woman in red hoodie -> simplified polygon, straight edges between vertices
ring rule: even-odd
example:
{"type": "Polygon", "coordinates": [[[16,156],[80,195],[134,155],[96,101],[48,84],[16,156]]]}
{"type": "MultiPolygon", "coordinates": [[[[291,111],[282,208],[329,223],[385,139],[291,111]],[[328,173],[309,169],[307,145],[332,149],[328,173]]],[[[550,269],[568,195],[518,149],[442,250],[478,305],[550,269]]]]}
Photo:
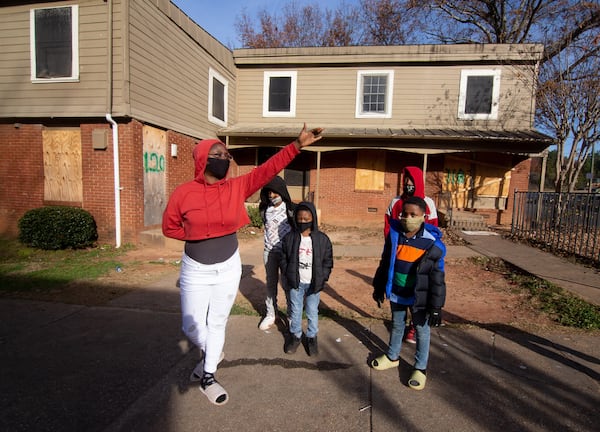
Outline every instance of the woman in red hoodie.
{"type": "Polygon", "coordinates": [[[225,145],[218,140],[210,139],[200,141],[193,150],[195,165],[195,179],[177,187],[171,196],[163,215],[162,229],[165,236],[185,242],[179,283],[180,287],[182,314],[182,328],[187,337],[201,349],[202,360],[194,370],[190,379],[200,382],[200,389],[212,403],[219,405],[228,402],[228,393],[214,378],[224,345],[226,323],[238,291],[241,274],[241,262],[238,247],[237,230],[250,222],[244,203],[246,199],[266,184],[292,161],[302,148],[321,139],[322,128],[307,130],[305,124],[298,138],[246,175],[230,179],[226,178],[231,157],[225,145]]]}

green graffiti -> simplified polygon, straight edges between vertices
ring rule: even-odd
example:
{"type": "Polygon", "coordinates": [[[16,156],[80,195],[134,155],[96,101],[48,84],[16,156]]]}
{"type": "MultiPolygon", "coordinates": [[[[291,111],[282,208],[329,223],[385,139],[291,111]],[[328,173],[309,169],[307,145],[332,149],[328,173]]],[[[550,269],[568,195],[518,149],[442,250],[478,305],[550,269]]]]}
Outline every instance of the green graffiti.
{"type": "Polygon", "coordinates": [[[457,170],[453,169],[452,170],[448,169],[446,169],[446,184],[449,185],[464,185],[465,181],[465,175],[463,170],[461,169],[457,170]]]}
{"type": "Polygon", "coordinates": [[[165,172],[165,157],[156,153],[152,152],[153,153],[144,152],[144,170],[146,173],[151,172],[165,172]]]}

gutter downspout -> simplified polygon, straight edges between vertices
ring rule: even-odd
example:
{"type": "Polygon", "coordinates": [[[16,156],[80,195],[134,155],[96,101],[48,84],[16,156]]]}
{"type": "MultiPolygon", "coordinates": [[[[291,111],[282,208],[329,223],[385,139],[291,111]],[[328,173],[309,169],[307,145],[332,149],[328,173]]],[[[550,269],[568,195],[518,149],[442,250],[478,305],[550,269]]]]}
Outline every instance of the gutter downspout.
{"type": "Polygon", "coordinates": [[[119,150],[118,129],[118,125],[113,119],[111,115],[107,113],[106,116],[107,121],[112,125],[113,155],[114,174],[115,218],[115,247],[118,248],[121,246],[121,213],[120,198],[121,190],[120,186],[119,161],[119,150]]]}
{"type": "Polygon", "coordinates": [[[316,182],[314,202],[315,208],[318,212],[320,211],[319,206],[320,181],[321,167],[321,151],[317,151],[317,168],[316,166],[317,174],[316,172],[317,176],[316,182]]]}
{"type": "Polygon", "coordinates": [[[114,195],[115,217],[115,247],[118,248],[121,246],[121,216],[120,193],[121,195],[120,180],[119,149],[118,129],[118,125],[113,119],[111,114],[112,110],[113,82],[112,67],[113,43],[112,45],[113,33],[113,22],[112,18],[113,12],[113,4],[112,0],[108,0],[108,14],[107,19],[108,23],[107,42],[107,108],[106,119],[112,126],[113,156],[114,178],[114,195]]]}

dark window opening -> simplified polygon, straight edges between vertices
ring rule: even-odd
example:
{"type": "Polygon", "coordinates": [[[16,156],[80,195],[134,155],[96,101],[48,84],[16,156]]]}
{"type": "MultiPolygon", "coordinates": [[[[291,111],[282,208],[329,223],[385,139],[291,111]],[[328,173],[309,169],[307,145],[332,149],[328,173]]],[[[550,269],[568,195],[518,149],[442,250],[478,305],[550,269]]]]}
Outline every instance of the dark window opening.
{"type": "Polygon", "coordinates": [[[284,179],[288,186],[309,186],[309,176],[310,172],[301,170],[290,169],[286,168],[284,171],[284,179]]]}
{"type": "Polygon", "coordinates": [[[269,112],[289,112],[291,105],[291,77],[271,77],[269,83],[269,112]]]}
{"type": "Polygon", "coordinates": [[[41,9],[35,11],[35,48],[36,78],[52,78],[69,77],[73,76],[72,65],[73,56],[72,47],[72,8],[68,7],[61,8],[41,9]]]}
{"type": "Polygon", "coordinates": [[[222,121],[225,121],[225,85],[215,78],[213,78],[212,116],[222,121]]]}
{"type": "Polygon", "coordinates": [[[466,95],[465,110],[465,114],[491,114],[492,110],[493,84],[494,76],[468,76],[466,95]]]}

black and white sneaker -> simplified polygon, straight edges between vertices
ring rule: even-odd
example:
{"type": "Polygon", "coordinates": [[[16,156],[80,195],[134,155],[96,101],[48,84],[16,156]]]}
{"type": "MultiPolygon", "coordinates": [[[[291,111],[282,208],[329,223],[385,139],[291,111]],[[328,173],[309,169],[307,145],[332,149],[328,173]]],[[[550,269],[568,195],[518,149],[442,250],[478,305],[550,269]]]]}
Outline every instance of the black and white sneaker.
{"type": "MultiPolygon", "coordinates": [[[[196,366],[192,372],[190,376],[190,381],[193,382],[199,382],[202,378],[203,373],[204,369],[204,354],[202,358],[202,359],[196,366]]],[[[224,352],[221,352],[221,354],[218,362],[220,363],[224,358],[224,352]]]]}
{"type": "Polygon", "coordinates": [[[214,374],[205,372],[202,377],[200,381],[200,391],[208,398],[210,402],[216,405],[223,405],[228,402],[228,394],[226,390],[215,380],[214,374]]]}
{"type": "Polygon", "coordinates": [[[318,348],[317,337],[315,336],[316,337],[306,339],[307,350],[309,356],[314,356],[318,355],[318,348]]]}
{"type": "Polygon", "coordinates": [[[293,335],[290,335],[285,344],[284,348],[284,352],[288,354],[294,354],[297,350],[297,349],[301,344],[301,338],[299,338],[293,335]]]}

